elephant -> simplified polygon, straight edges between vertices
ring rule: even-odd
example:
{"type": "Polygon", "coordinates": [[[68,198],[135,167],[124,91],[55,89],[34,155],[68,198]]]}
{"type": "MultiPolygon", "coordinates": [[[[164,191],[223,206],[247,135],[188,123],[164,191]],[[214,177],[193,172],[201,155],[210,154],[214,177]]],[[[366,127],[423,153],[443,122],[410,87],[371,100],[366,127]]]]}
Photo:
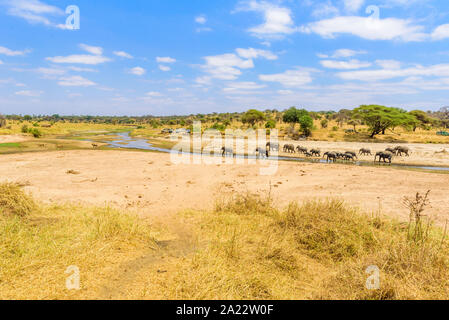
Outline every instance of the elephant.
{"type": "Polygon", "coordinates": [[[312,154],[312,156],[316,156],[321,157],[321,151],[318,149],[312,149],[311,151],[310,149],[310,154],[312,154]]]}
{"type": "Polygon", "coordinates": [[[351,153],[346,153],[343,155],[343,159],[347,161],[355,161],[356,159],[356,157],[351,153]]]}
{"type": "Polygon", "coordinates": [[[264,149],[264,148],[259,147],[257,148],[256,148],[255,152],[257,157],[260,157],[265,158],[263,157],[269,158],[269,153],[268,149],[264,149]]]}
{"type": "Polygon", "coordinates": [[[224,157],[228,155],[231,155],[233,158],[234,154],[233,149],[224,147],[223,146],[221,150],[222,152],[222,157],[224,157]]]}
{"type": "Polygon", "coordinates": [[[298,147],[296,149],[298,153],[306,154],[308,151],[308,149],[300,146],[296,146],[298,147]]]}
{"type": "Polygon", "coordinates": [[[275,143],[269,142],[266,144],[266,148],[271,151],[278,151],[280,150],[279,143],[275,143]]]}
{"type": "Polygon", "coordinates": [[[388,159],[389,163],[392,163],[392,161],[394,154],[388,151],[383,152],[383,151],[380,152],[376,153],[376,155],[374,161],[378,160],[377,159],[378,156],[379,158],[379,164],[382,160],[386,163],[388,159]]]}
{"type": "Polygon", "coordinates": [[[385,148],[385,152],[391,152],[392,154],[396,154],[396,149],[391,148],[387,148],[386,150],[385,148]]]}
{"type": "Polygon", "coordinates": [[[361,150],[360,148],[359,155],[372,155],[371,150],[369,149],[362,148],[361,150]]]}
{"type": "Polygon", "coordinates": [[[327,157],[327,162],[332,161],[332,162],[336,162],[337,158],[337,154],[334,152],[326,152],[323,154],[323,158],[326,157],[327,157]]]}
{"type": "Polygon", "coordinates": [[[410,151],[408,147],[399,146],[394,149],[395,151],[395,155],[403,157],[402,156],[404,153],[408,158],[410,155],[410,151]]]}
{"type": "Polygon", "coordinates": [[[353,159],[357,159],[358,158],[356,153],[352,151],[346,151],[345,154],[347,154],[351,155],[353,159]]]}
{"type": "Polygon", "coordinates": [[[284,152],[291,153],[295,153],[295,149],[294,145],[290,144],[286,144],[285,146],[284,144],[283,150],[284,152]]]}

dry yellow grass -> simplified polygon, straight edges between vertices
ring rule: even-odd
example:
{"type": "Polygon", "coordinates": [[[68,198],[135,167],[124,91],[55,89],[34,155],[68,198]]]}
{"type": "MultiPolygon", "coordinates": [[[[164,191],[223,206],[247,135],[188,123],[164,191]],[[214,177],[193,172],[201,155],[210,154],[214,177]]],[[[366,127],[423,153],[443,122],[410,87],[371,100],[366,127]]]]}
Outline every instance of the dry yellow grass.
{"type": "Polygon", "coordinates": [[[109,208],[83,208],[72,206],[40,206],[34,209],[27,205],[30,200],[20,189],[12,185],[1,185],[1,190],[9,189],[12,201],[5,204],[0,202],[0,299],[75,299],[98,298],[102,287],[113,277],[117,266],[145,252],[154,251],[155,243],[149,231],[149,227],[133,215],[125,214],[109,208]],[[65,273],[69,266],[76,266],[80,269],[81,283],[81,291],[69,291],[66,287],[66,279],[69,275],[65,273]],[[26,207],[26,216],[2,214],[9,211],[11,206],[19,208],[26,207]]]}
{"type": "Polygon", "coordinates": [[[107,208],[101,209],[66,206],[41,206],[23,216],[0,215],[0,299],[93,299],[97,298],[118,299],[447,299],[449,295],[449,249],[440,229],[430,228],[425,241],[415,242],[408,237],[409,229],[407,225],[375,215],[365,215],[337,200],[316,201],[300,204],[292,203],[282,210],[275,208],[270,198],[248,194],[218,201],[213,212],[185,212],[154,225],[150,234],[148,225],[134,216],[107,208]],[[81,291],[69,291],[65,288],[66,268],[72,265],[78,266],[81,272],[81,291]],[[364,272],[371,264],[380,268],[380,290],[368,290],[365,286],[368,275],[364,272]]]}

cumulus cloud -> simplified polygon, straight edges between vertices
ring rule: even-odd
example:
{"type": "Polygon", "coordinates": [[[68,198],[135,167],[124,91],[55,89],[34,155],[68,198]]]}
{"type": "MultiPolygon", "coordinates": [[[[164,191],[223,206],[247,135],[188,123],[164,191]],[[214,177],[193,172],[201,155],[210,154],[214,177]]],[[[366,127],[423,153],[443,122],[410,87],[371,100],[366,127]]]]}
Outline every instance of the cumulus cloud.
{"type": "Polygon", "coordinates": [[[334,38],[341,34],[350,34],[368,40],[400,40],[405,42],[414,41],[421,41],[426,39],[427,35],[423,31],[423,27],[419,25],[415,25],[412,21],[394,18],[378,19],[369,17],[347,16],[340,16],[334,18],[317,21],[309,24],[300,28],[301,32],[306,33],[314,33],[326,38],[334,38]]]}
{"type": "Polygon", "coordinates": [[[295,69],[293,70],[288,70],[282,73],[265,75],[259,75],[259,80],[267,82],[277,82],[281,84],[286,87],[300,87],[304,85],[312,82],[311,70],[307,69],[295,69]]]}
{"type": "Polygon", "coordinates": [[[204,15],[200,15],[200,16],[195,17],[195,22],[199,24],[205,24],[207,21],[206,17],[204,15]]]}
{"type": "Polygon", "coordinates": [[[66,86],[73,87],[78,86],[82,87],[93,86],[97,84],[81,76],[71,76],[69,77],[63,77],[59,79],[58,84],[61,86],[66,86]]]}
{"type": "Polygon", "coordinates": [[[227,87],[223,88],[223,91],[227,93],[237,93],[241,94],[254,93],[254,89],[255,90],[261,89],[266,87],[266,85],[259,84],[254,82],[231,82],[227,84],[227,87]]]}
{"type": "Polygon", "coordinates": [[[22,56],[29,52],[29,50],[17,51],[12,50],[8,48],[0,46],[0,54],[6,55],[9,56],[22,56]]]}
{"type": "Polygon", "coordinates": [[[372,64],[368,62],[364,62],[354,59],[353,60],[345,61],[325,60],[323,60],[320,62],[323,67],[333,69],[358,69],[370,67],[372,64]]]}
{"type": "Polygon", "coordinates": [[[260,13],[264,17],[264,22],[260,25],[253,27],[248,30],[252,35],[259,38],[280,39],[290,34],[297,32],[298,30],[294,23],[291,10],[288,8],[279,6],[279,5],[265,1],[249,0],[251,1],[241,1],[237,7],[237,11],[248,11],[260,13]]]}
{"type": "Polygon", "coordinates": [[[162,71],[167,72],[171,70],[172,69],[168,66],[163,65],[159,65],[159,69],[162,71]]]}
{"type": "Polygon", "coordinates": [[[432,39],[435,40],[441,40],[449,38],[449,24],[443,24],[445,25],[441,25],[435,29],[431,35],[432,39]]]}
{"type": "Polygon", "coordinates": [[[62,16],[65,14],[63,10],[55,6],[49,5],[45,3],[38,0],[7,0],[3,3],[8,7],[7,12],[9,15],[21,18],[25,20],[31,24],[41,24],[46,26],[59,28],[62,29],[67,29],[65,24],[59,24],[51,21],[49,17],[62,16]]]}
{"type": "Polygon", "coordinates": [[[245,49],[240,48],[236,49],[236,51],[239,56],[246,59],[256,59],[260,57],[264,58],[268,60],[277,60],[278,56],[271,52],[272,51],[257,49],[251,48],[245,49]]]}
{"type": "Polygon", "coordinates": [[[156,57],[156,61],[159,63],[175,63],[176,61],[176,59],[169,57],[156,57]]]}
{"type": "Polygon", "coordinates": [[[85,44],[79,44],[80,48],[94,55],[102,55],[103,53],[103,48],[94,46],[90,46],[85,44]]]}
{"type": "Polygon", "coordinates": [[[353,13],[359,11],[360,9],[363,5],[365,1],[366,0],[343,0],[346,11],[353,13]]]}
{"type": "Polygon", "coordinates": [[[25,90],[21,91],[15,92],[15,95],[21,96],[32,97],[40,97],[43,93],[43,91],[34,91],[25,90]]]}
{"type": "Polygon", "coordinates": [[[135,67],[133,68],[129,71],[130,73],[135,75],[140,76],[144,75],[146,72],[146,70],[144,68],[140,67],[135,67]]]}
{"type": "Polygon", "coordinates": [[[133,56],[126,52],[122,51],[114,51],[113,54],[117,56],[122,58],[133,59],[133,56]]]}
{"type": "Polygon", "coordinates": [[[384,80],[403,77],[449,77],[449,64],[441,64],[428,66],[416,65],[413,67],[405,68],[401,68],[399,63],[385,63],[385,61],[378,61],[379,64],[383,66],[383,69],[351,71],[338,73],[337,76],[345,80],[374,81],[384,80]]]}
{"type": "MultiPolygon", "coordinates": [[[[249,69],[254,67],[254,62],[250,59],[245,60],[234,54],[223,54],[221,55],[213,56],[209,56],[205,57],[206,63],[201,67],[213,78],[225,80],[234,80],[242,74],[241,69],[249,69]]],[[[202,78],[200,81],[206,82],[211,79],[207,79],[202,78]]]]}
{"type": "Polygon", "coordinates": [[[95,65],[100,64],[111,61],[112,60],[106,57],[94,55],[70,55],[68,56],[64,56],[48,57],[45,59],[54,63],[63,64],[80,64],[95,65]]]}

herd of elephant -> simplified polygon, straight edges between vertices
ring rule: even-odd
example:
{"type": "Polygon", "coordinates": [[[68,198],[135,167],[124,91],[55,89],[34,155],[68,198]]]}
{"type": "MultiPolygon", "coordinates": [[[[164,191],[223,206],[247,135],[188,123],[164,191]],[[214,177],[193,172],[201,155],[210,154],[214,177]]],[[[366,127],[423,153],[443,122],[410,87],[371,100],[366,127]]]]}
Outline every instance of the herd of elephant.
{"type": "MultiPolygon", "coordinates": [[[[350,161],[355,161],[360,155],[367,156],[371,156],[373,155],[370,149],[361,148],[357,156],[356,152],[350,151],[341,152],[331,151],[323,153],[323,158],[326,158],[328,162],[336,162],[337,160],[350,161]]],[[[395,148],[388,148],[384,151],[376,152],[374,161],[380,160],[378,162],[392,163],[393,157],[396,156],[410,156],[410,148],[403,146],[398,146],[395,148]]],[[[296,153],[304,155],[307,157],[321,157],[322,154],[320,149],[308,149],[301,146],[295,146],[292,144],[285,144],[283,147],[283,153],[296,153]]],[[[280,151],[280,147],[278,143],[269,143],[266,144],[266,148],[258,147],[255,150],[255,155],[258,157],[268,158],[270,156],[270,152],[275,151],[280,151]]],[[[223,147],[221,151],[223,157],[228,155],[235,156],[233,149],[223,147]]]]}

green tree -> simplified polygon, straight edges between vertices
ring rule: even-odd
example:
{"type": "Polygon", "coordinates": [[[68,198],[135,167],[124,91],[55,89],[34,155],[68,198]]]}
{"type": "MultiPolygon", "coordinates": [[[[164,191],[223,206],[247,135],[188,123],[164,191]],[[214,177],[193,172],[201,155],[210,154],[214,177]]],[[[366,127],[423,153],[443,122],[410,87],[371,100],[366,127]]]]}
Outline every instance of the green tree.
{"type": "Polygon", "coordinates": [[[411,125],[417,119],[405,111],[397,108],[394,108],[377,105],[363,105],[353,111],[353,115],[354,119],[358,119],[364,122],[368,126],[371,133],[371,138],[372,138],[379,134],[385,134],[386,130],[400,126],[406,127],[411,125]]]}
{"type": "Polygon", "coordinates": [[[414,110],[408,113],[413,116],[418,120],[412,124],[413,126],[413,131],[415,131],[419,127],[424,129],[428,128],[429,125],[433,125],[434,121],[434,119],[430,117],[427,113],[421,110],[414,110]]]}
{"type": "Polygon", "coordinates": [[[276,121],[272,119],[271,119],[267,121],[265,127],[265,128],[269,129],[273,129],[276,128],[276,121]]]}
{"type": "Polygon", "coordinates": [[[284,122],[292,124],[292,127],[294,127],[296,123],[300,123],[300,129],[303,134],[307,136],[311,136],[311,131],[313,127],[313,119],[306,110],[302,109],[299,109],[299,110],[294,107],[293,107],[289,109],[284,113],[283,120],[284,122]]]}
{"type": "Polygon", "coordinates": [[[247,123],[253,126],[257,123],[264,121],[266,118],[265,114],[262,112],[254,109],[250,109],[252,110],[247,111],[242,117],[241,121],[244,123],[247,123]]]}

